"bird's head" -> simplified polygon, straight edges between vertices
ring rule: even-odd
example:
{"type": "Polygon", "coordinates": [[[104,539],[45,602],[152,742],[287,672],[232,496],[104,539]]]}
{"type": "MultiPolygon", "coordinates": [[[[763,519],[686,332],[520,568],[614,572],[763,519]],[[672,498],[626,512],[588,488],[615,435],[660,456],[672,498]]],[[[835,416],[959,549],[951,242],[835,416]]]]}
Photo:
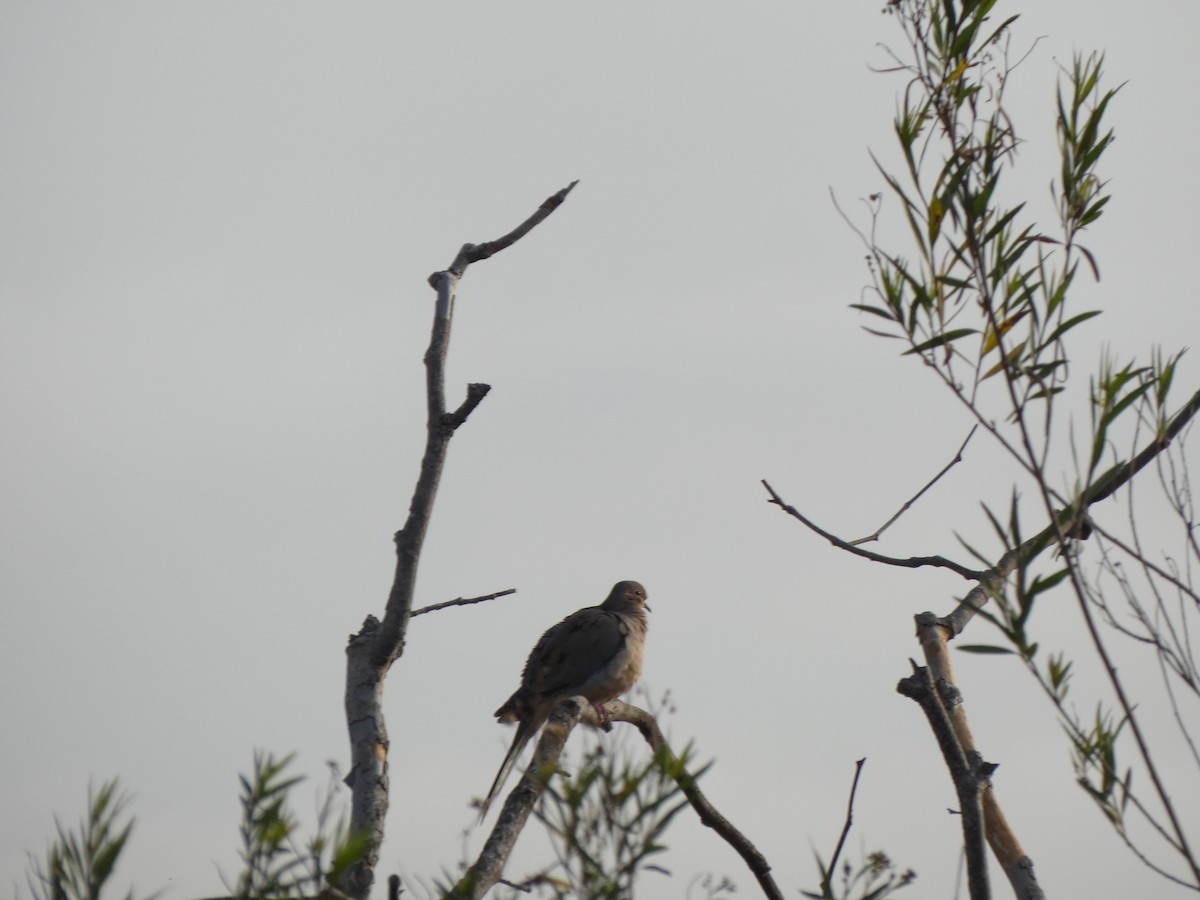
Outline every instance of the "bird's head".
{"type": "Polygon", "coordinates": [[[620,581],[615,585],[602,605],[605,608],[620,611],[650,610],[647,601],[647,594],[645,589],[638,581],[620,581]]]}

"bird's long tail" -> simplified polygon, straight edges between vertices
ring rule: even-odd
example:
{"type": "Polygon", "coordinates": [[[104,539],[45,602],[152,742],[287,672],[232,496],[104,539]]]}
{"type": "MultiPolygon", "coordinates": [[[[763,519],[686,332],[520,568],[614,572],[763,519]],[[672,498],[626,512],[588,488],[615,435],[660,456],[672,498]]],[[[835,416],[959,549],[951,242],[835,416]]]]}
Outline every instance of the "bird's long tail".
{"type": "Polygon", "coordinates": [[[480,822],[484,819],[491,804],[502,788],[523,750],[536,729],[526,722],[520,722],[517,727],[513,740],[487,795],[480,808],[480,822]]]}

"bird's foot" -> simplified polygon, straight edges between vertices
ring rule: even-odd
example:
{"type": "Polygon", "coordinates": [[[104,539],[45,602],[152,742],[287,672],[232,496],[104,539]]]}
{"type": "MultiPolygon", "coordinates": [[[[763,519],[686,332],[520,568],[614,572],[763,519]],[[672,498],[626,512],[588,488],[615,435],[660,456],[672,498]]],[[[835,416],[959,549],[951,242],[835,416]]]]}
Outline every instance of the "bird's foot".
{"type": "Polygon", "coordinates": [[[612,730],[612,726],[609,720],[609,715],[606,707],[602,704],[592,703],[590,704],[599,722],[599,727],[608,733],[612,730]]]}

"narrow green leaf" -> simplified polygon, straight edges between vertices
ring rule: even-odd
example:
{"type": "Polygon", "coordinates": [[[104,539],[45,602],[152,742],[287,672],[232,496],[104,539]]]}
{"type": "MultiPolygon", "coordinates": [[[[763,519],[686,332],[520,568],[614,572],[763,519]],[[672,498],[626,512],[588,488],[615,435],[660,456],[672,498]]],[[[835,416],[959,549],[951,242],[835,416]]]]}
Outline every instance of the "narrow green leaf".
{"type": "Polygon", "coordinates": [[[967,336],[977,334],[977,329],[967,328],[961,328],[944,332],[909,349],[904,355],[918,354],[934,348],[948,344],[967,336]]]}
{"type": "Polygon", "coordinates": [[[1083,322],[1100,315],[1102,311],[1094,310],[1078,314],[1062,322],[1050,335],[1039,348],[1039,351],[1044,348],[1055,342],[1070,329],[1083,322]]]}
{"type": "Polygon", "coordinates": [[[1064,568],[1048,576],[1037,576],[1028,590],[1031,596],[1050,589],[1062,582],[1069,574],[1068,568],[1064,568]]]}
{"type": "Polygon", "coordinates": [[[956,645],[956,649],[963,652],[979,654],[1010,655],[1015,655],[1015,651],[1010,648],[996,645],[980,644],[967,644],[965,645],[956,645]]]}
{"type": "Polygon", "coordinates": [[[895,316],[890,310],[866,304],[849,304],[850,308],[875,315],[891,321],[895,321],[895,316]]]}

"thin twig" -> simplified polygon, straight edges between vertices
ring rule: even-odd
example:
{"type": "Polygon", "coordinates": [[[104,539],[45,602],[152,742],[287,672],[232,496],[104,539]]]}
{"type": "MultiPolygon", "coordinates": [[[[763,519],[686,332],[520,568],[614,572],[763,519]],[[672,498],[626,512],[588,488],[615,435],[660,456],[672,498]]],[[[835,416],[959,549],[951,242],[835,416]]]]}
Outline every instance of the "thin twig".
{"type": "Polygon", "coordinates": [[[488,601],[516,593],[516,589],[508,589],[486,595],[472,598],[459,598],[434,604],[412,611],[408,616],[412,618],[427,613],[454,606],[464,606],[488,601]]]}
{"type": "Polygon", "coordinates": [[[842,852],[847,837],[852,825],[854,801],[862,769],[866,761],[866,757],[856,760],[856,766],[848,801],[845,821],[836,846],[827,868],[826,876],[821,885],[822,896],[832,896],[831,889],[832,878],[836,870],[838,860],[842,852]]]}
{"type": "Polygon", "coordinates": [[[521,883],[516,883],[503,879],[499,879],[498,883],[517,891],[526,894],[532,893],[533,887],[543,884],[549,879],[543,874],[539,874],[533,878],[521,883]]]}
{"type": "Polygon", "coordinates": [[[948,569],[971,581],[979,581],[985,577],[985,572],[974,570],[941,556],[898,558],[891,557],[865,550],[826,531],[811,521],[792,506],[784,502],[765,479],[760,481],[770,495],[769,502],[777,506],[838,548],[872,561],[894,566],[910,568],[935,567],[948,569]]]}
{"type": "MultiPolygon", "coordinates": [[[[1115,546],[1136,561],[1147,574],[1146,579],[1150,581],[1150,575],[1156,576],[1177,589],[1180,593],[1196,603],[1200,603],[1200,594],[1189,584],[1160,566],[1155,564],[1143,553],[1138,549],[1129,545],[1113,533],[1103,528],[1096,522],[1089,520],[1088,524],[1093,532],[1101,538],[1115,546]]],[[[1130,633],[1113,618],[1109,623],[1118,628],[1130,633]]],[[[1111,568],[1116,564],[1106,562],[1106,567],[1111,568]]],[[[1145,614],[1141,614],[1139,618],[1145,618],[1145,614]]]]}
{"type": "Polygon", "coordinates": [[[871,535],[847,543],[855,546],[878,540],[881,534],[904,514],[925,493],[955,465],[962,461],[962,455],[968,443],[980,425],[974,424],[967,436],[951,461],[945,466],[923,487],[912,497],[889,519],[871,535]]]}

